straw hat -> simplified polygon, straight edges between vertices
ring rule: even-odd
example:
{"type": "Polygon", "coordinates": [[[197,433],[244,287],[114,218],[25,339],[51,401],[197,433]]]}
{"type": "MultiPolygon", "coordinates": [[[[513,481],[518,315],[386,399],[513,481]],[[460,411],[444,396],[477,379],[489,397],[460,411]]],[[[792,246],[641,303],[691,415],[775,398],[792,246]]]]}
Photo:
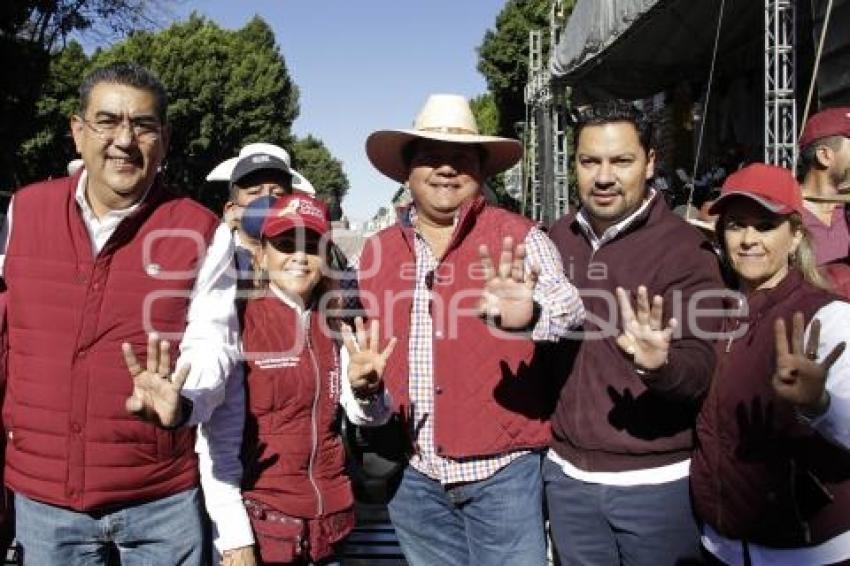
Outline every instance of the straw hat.
{"type": "Polygon", "coordinates": [[[493,136],[480,135],[476,122],[468,102],[463,96],[450,94],[434,94],[429,96],[414,122],[412,129],[396,130],[381,130],[371,133],[366,142],[366,153],[375,168],[388,177],[402,184],[408,179],[409,167],[405,164],[402,151],[405,145],[416,139],[427,139],[462,144],[475,144],[484,148],[486,155],[482,163],[482,172],[484,179],[509,168],[519,160],[522,154],[522,146],[518,140],[493,136]]]}

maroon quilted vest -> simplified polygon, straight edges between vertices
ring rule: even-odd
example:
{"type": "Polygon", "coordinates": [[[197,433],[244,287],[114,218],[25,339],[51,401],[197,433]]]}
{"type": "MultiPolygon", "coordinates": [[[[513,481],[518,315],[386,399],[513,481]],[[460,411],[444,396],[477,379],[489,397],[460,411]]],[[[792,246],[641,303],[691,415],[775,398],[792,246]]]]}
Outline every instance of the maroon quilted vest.
{"type": "Polygon", "coordinates": [[[821,307],[840,298],[805,283],[799,273],[793,270],[775,289],[753,293],[749,298],[749,315],[746,319],[729,320],[727,330],[747,323],[747,334],[731,342],[723,341],[718,346],[718,363],[711,388],[697,420],[697,449],[692,457],[691,486],[695,510],[699,518],[727,537],[773,547],[797,547],[820,543],[850,529],[850,452],[825,440],[808,425],[799,421],[792,406],[776,398],[769,380],[775,370],[774,321],[782,316],[789,327],[793,314],[800,311],[808,322],[821,307]]]}
{"type": "Polygon", "coordinates": [[[321,316],[314,311],[310,313],[308,330],[293,309],[274,295],[247,301],[244,314],[243,347],[246,357],[246,403],[248,413],[242,452],[244,465],[243,492],[246,497],[260,501],[283,513],[300,518],[318,518],[353,506],[351,486],[345,470],[345,455],[336,425],[339,398],[340,370],[336,345],[328,336],[321,316]]]}
{"type": "Polygon", "coordinates": [[[198,476],[193,429],[164,430],[128,414],[124,406],[133,386],[121,352],[121,342],[129,342],[140,356],[144,356],[149,328],[172,340],[172,359],[176,359],[197,270],[219,221],[198,203],[172,195],[157,181],[143,203],[119,225],[99,254],[93,258],[91,241],[74,196],[79,176],[40,183],[20,190],[15,194],[13,228],[4,267],[8,293],[9,358],[7,391],[3,411],[7,434],[5,482],[15,491],[41,502],[86,511],[164,497],[197,485],[198,476]]]}
{"type": "MultiPolygon", "coordinates": [[[[439,456],[455,458],[492,455],[545,446],[551,436],[548,421],[556,395],[535,345],[530,338],[502,332],[489,327],[477,315],[476,306],[484,282],[478,254],[479,245],[487,245],[492,257],[497,257],[504,237],[509,236],[516,242],[523,242],[533,224],[528,219],[488,205],[478,198],[462,207],[454,234],[443,258],[428,279],[432,281],[431,314],[434,332],[432,337],[435,447],[439,456]]],[[[403,420],[409,417],[409,334],[415,275],[414,234],[411,226],[398,223],[367,239],[359,264],[361,299],[369,317],[379,319],[383,343],[394,335],[398,342],[385,371],[385,380],[403,420]]]]}

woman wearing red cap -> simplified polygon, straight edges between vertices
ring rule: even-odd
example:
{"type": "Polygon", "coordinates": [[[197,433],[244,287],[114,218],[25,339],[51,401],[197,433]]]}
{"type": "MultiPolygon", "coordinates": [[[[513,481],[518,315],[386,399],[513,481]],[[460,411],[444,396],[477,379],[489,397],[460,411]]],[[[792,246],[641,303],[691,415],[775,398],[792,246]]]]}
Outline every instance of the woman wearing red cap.
{"type": "Polygon", "coordinates": [[[844,353],[850,305],[824,288],[801,218],[803,207],[800,190],[789,170],[756,163],[729,176],[711,212],[718,215],[717,236],[723,257],[737,278],[742,295],[739,309],[725,321],[724,335],[717,348],[718,361],[713,383],[700,413],[697,426],[697,448],[692,460],[691,487],[695,511],[703,526],[702,544],[714,559],[731,564],[825,564],[850,560],[850,355],[844,353]]]}
{"type": "Polygon", "coordinates": [[[246,362],[245,386],[247,415],[243,440],[242,519],[250,522],[256,544],[256,557],[247,548],[225,553],[223,564],[337,564],[336,551],[354,524],[352,489],[345,471],[344,451],[336,426],[339,403],[353,423],[367,426],[384,424],[390,413],[391,402],[380,379],[385,363],[394,346],[394,338],[380,351],[376,322],[368,330],[359,317],[356,321],[356,333],[333,318],[336,301],[328,259],[330,226],[324,203],[305,195],[285,195],[269,208],[261,229],[261,247],[257,258],[266,286],[257,296],[245,302],[242,343],[246,362]],[[345,349],[334,339],[342,329],[345,349]]]}

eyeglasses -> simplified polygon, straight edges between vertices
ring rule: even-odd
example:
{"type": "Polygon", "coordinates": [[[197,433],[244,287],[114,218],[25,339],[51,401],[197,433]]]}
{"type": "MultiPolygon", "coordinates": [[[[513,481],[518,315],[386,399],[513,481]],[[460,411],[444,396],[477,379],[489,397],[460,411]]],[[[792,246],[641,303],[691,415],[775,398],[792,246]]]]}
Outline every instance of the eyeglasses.
{"type": "Polygon", "coordinates": [[[162,125],[158,120],[146,117],[136,118],[128,118],[109,115],[103,115],[92,121],[80,117],[81,121],[87,126],[103,141],[109,141],[113,140],[118,136],[121,129],[126,125],[135,138],[140,141],[155,141],[161,135],[162,129],[162,125]]]}

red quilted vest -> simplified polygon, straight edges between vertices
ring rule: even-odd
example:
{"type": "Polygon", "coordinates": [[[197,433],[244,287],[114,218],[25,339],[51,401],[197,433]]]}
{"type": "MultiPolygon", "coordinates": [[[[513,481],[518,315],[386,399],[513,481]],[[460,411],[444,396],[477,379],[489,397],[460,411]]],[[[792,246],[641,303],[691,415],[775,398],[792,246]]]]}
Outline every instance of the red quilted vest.
{"type": "Polygon", "coordinates": [[[247,301],[244,314],[243,347],[247,359],[246,378],[246,403],[248,413],[242,452],[244,465],[243,494],[248,498],[260,501],[285,514],[306,519],[315,519],[353,506],[351,486],[345,470],[345,455],[336,425],[339,398],[340,370],[336,344],[326,335],[321,315],[312,310],[309,315],[309,330],[292,308],[273,295],[247,301]]]}
{"type": "MultiPolygon", "coordinates": [[[[487,205],[479,197],[462,207],[451,243],[432,276],[433,368],[435,447],[439,456],[455,458],[494,455],[517,450],[546,446],[550,436],[548,421],[556,395],[536,346],[529,338],[492,329],[477,316],[476,306],[484,283],[477,250],[483,243],[496,258],[504,237],[511,236],[515,242],[523,242],[533,223],[522,217],[487,205]]],[[[395,224],[367,240],[360,260],[359,271],[361,299],[369,317],[379,319],[383,343],[394,335],[398,342],[385,371],[385,380],[403,420],[409,417],[409,333],[415,276],[414,235],[411,227],[395,224]]]]}
{"type": "Polygon", "coordinates": [[[7,432],[5,483],[14,490],[38,501],[85,511],[165,497],[197,485],[198,475],[193,429],[167,431],[127,414],[124,406],[133,386],[121,353],[121,342],[130,342],[141,357],[145,355],[148,327],[173,341],[172,359],[176,359],[197,270],[219,221],[198,203],[172,195],[157,181],[144,202],[120,224],[99,254],[93,258],[91,241],[74,196],[79,176],[36,184],[15,194],[13,229],[6,256],[4,274],[8,289],[9,358],[7,391],[3,411],[7,432]]]}

